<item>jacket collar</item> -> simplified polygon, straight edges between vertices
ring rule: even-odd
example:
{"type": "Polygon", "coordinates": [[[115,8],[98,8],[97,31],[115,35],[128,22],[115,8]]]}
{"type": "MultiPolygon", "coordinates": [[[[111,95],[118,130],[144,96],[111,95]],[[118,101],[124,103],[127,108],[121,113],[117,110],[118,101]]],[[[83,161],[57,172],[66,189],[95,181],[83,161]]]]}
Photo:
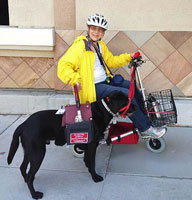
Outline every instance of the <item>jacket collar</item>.
{"type": "MultiPolygon", "coordinates": [[[[88,51],[92,51],[90,47],[90,42],[88,40],[84,39],[83,40],[85,44],[85,50],[88,51]]],[[[100,52],[102,52],[100,44],[98,43],[99,44],[99,48],[100,52]]]]}
{"type": "Polygon", "coordinates": [[[83,39],[83,40],[85,44],[85,50],[88,51],[92,51],[90,47],[90,45],[89,41],[88,41],[85,39],[83,39]]]}

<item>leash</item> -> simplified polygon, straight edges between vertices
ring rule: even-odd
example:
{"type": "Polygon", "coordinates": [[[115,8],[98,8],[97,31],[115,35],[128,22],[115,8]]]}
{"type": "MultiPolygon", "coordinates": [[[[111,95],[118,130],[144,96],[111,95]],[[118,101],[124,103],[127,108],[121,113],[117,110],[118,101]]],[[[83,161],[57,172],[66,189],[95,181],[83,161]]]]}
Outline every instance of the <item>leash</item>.
{"type": "MultiPolygon", "coordinates": [[[[131,76],[130,85],[128,96],[128,98],[129,102],[128,102],[127,106],[126,106],[119,110],[119,112],[124,112],[120,114],[121,117],[126,118],[126,115],[125,115],[129,108],[131,104],[132,99],[134,98],[135,92],[135,83],[134,85],[135,77],[135,73],[136,67],[135,64],[132,68],[131,76]]],[[[132,58],[133,62],[134,60],[135,59],[142,57],[141,56],[140,52],[136,52],[132,58]]]]}
{"type": "Polygon", "coordinates": [[[119,112],[123,112],[120,114],[121,117],[126,118],[126,115],[125,115],[129,108],[131,104],[132,99],[134,98],[135,92],[134,81],[135,75],[135,71],[136,67],[134,66],[132,69],[131,75],[130,86],[129,90],[128,97],[129,102],[128,102],[127,106],[124,107],[119,110],[119,112]]]}

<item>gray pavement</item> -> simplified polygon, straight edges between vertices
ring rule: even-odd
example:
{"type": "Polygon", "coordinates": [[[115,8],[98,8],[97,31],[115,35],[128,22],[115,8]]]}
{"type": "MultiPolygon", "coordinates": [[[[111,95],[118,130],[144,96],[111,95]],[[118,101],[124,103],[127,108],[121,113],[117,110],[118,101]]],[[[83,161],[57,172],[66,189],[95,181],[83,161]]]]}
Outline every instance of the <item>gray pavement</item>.
{"type": "MultiPolygon", "coordinates": [[[[47,152],[41,168],[36,176],[35,183],[35,188],[44,193],[44,200],[73,200],[77,199],[84,200],[115,200],[119,199],[124,200],[192,200],[192,152],[191,148],[192,140],[192,128],[180,127],[169,127],[167,133],[164,137],[166,141],[166,148],[164,152],[158,154],[150,152],[146,147],[145,143],[141,140],[137,145],[115,145],[111,146],[103,145],[99,146],[96,159],[96,171],[104,177],[104,181],[99,183],[94,183],[81,158],[75,158],[72,154],[70,148],[65,147],[56,147],[53,142],[47,146],[47,152]]],[[[0,200],[25,200],[32,199],[25,182],[24,182],[19,169],[23,156],[22,148],[20,146],[11,165],[7,165],[6,160],[13,132],[17,126],[27,118],[27,115],[0,115],[0,200]]]]}

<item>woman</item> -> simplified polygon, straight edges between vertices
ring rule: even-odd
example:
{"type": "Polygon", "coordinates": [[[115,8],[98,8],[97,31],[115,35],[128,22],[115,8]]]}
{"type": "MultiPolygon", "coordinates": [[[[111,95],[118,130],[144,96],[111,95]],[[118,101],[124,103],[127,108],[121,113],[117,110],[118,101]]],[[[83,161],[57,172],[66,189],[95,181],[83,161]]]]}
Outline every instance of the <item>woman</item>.
{"type": "MultiPolygon", "coordinates": [[[[113,56],[107,47],[105,43],[101,40],[105,33],[108,27],[108,23],[104,16],[98,14],[94,14],[96,15],[89,16],[87,20],[87,26],[88,28],[87,37],[83,36],[79,36],[73,43],[67,51],[60,60],[58,64],[58,76],[65,84],[69,84],[73,87],[76,83],[79,93],[80,101],[82,104],[88,101],[93,102],[103,97],[108,95],[111,91],[115,90],[119,90],[128,95],[130,83],[130,81],[123,80],[120,84],[116,85],[110,81],[112,75],[109,68],[113,68],[122,67],[128,64],[132,60],[133,54],[124,53],[118,56],[113,56]]],[[[161,137],[165,134],[166,130],[165,128],[153,128],[148,118],[142,111],[135,98],[131,101],[137,106],[137,110],[134,113],[130,118],[141,133],[143,137],[148,137],[152,136],[157,138],[161,137]]]]}

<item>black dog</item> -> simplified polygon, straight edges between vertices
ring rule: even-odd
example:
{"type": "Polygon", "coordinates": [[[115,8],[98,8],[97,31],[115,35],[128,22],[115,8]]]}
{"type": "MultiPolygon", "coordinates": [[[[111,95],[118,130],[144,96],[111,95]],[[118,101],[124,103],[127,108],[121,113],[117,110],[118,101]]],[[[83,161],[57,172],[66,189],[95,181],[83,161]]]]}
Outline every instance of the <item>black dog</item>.
{"type": "MultiPolygon", "coordinates": [[[[55,145],[63,145],[66,143],[65,134],[64,135],[65,128],[61,127],[62,119],[62,115],[55,115],[56,110],[47,110],[45,111],[40,111],[33,114],[15,130],[9,152],[7,160],[8,164],[11,163],[19,145],[19,138],[21,139],[21,143],[23,147],[24,151],[24,158],[22,163],[20,167],[21,173],[24,179],[27,184],[33,198],[35,199],[39,199],[43,197],[43,193],[35,191],[33,184],[34,179],[36,174],[40,167],[45,155],[46,151],[46,140],[55,140],[55,145]],[[27,167],[30,162],[30,168],[27,174],[26,170],[27,167]]],[[[92,177],[95,182],[99,182],[104,179],[96,173],[95,168],[95,160],[96,150],[100,139],[104,137],[103,133],[113,117],[106,109],[101,101],[98,101],[91,104],[92,113],[93,117],[94,131],[94,139],[91,143],[84,145],[80,145],[85,151],[84,161],[92,177]]],[[[123,92],[115,91],[103,99],[109,108],[113,113],[117,113],[120,109],[128,104],[128,100],[127,96],[122,93],[123,92]]],[[[135,107],[132,103],[127,113],[131,113],[135,111],[135,107]]]]}

